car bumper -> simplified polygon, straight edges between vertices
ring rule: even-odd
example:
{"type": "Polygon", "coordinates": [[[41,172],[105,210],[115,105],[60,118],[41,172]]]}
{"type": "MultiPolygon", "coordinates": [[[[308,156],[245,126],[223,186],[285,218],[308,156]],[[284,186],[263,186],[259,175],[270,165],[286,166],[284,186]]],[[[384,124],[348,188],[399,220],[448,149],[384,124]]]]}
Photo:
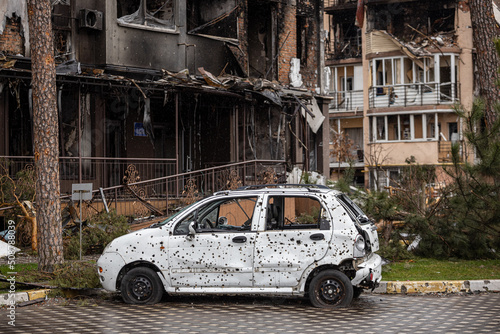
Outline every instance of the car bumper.
{"type": "Polygon", "coordinates": [[[356,276],[351,280],[352,286],[357,286],[365,288],[371,288],[373,289],[378,286],[382,278],[382,268],[383,260],[378,254],[372,253],[364,262],[360,263],[357,267],[356,276]]]}
{"type": "Polygon", "coordinates": [[[117,253],[112,252],[108,253],[103,253],[97,262],[97,268],[100,282],[104,289],[110,291],[117,291],[116,286],[116,281],[119,273],[125,264],[125,262],[121,256],[117,253]]]}

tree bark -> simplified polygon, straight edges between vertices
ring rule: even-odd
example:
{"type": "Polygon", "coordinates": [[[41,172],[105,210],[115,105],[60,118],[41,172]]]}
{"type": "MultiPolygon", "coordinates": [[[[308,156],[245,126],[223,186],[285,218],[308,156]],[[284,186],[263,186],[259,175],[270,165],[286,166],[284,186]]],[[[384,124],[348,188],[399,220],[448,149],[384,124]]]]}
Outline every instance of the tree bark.
{"type": "Polygon", "coordinates": [[[492,0],[470,0],[469,2],[473,32],[473,41],[476,52],[476,65],[477,69],[476,78],[476,82],[480,97],[485,100],[486,114],[486,122],[487,126],[491,125],[495,121],[497,116],[494,110],[494,106],[500,95],[500,87],[496,84],[500,77],[498,70],[500,63],[500,59],[495,47],[494,40],[500,37],[500,29],[494,18],[493,11],[492,0]]]}
{"type": "Polygon", "coordinates": [[[53,272],[55,264],[63,263],[62,231],[60,209],[60,201],[58,119],[56,96],[56,77],[51,20],[51,5],[50,0],[28,0],[28,18],[30,34],[30,45],[32,61],[33,117],[34,153],[37,185],[36,189],[36,217],[38,225],[38,241],[39,271],[53,272]]]}

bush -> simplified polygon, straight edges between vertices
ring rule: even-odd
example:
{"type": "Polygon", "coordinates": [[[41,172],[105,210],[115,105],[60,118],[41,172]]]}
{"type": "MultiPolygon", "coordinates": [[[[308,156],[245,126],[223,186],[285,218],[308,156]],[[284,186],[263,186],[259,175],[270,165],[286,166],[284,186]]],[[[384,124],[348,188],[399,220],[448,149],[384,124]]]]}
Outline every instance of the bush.
{"type": "MultiPolygon", "coordinates": [[[[88,222],[87,226],[82,229],[82,255],[97,254],[101,253],[107,244],[116,238],[127,233],[128,233],[129,225],[126,216],[117,215],[115,211],[111,211],[110,213],[102,212],[92,217],[88,222]]],[[[78,259],[80,252],[80,240],[79,231],[69,238],[71,239],[65,241],[64,253],[65,259],[78,259]]]]}

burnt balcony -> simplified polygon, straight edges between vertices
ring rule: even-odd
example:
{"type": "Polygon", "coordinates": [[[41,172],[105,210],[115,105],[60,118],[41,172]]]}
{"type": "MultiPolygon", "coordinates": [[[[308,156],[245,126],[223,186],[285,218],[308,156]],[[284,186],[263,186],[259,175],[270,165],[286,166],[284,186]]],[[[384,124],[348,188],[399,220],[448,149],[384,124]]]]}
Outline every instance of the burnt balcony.
{"type": "Polygon", "coordinates": [[[357,0],[325,0],[324,3],[325,13],[329,13],[333,11],[347,9],[353,9],[357,7],[357,0]]]}
{"type": "Polygon", "coordinates": [[[362,44],[361,35],[344,38],[341,40],[335,40],[329,41],[326,45],[326,56],[327,60],[333,60],[351,58],[358,58],[362,56],[362,44]]]}

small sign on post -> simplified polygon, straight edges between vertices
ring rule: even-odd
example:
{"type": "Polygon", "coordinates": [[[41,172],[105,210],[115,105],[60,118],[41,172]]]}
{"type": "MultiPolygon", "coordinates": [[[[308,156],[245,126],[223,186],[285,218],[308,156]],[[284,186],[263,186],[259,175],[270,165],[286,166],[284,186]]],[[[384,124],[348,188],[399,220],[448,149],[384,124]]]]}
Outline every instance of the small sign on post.
{"type": "Polygon", "coordinates": [[[73,201],[79,201],[80,214],[78,221],[80,225],[80,261],[82,258],[82,200],[92,200],[92,183],[82,183],[80,184],[72,184],[72,197],[71,197],[73,201]]]}

